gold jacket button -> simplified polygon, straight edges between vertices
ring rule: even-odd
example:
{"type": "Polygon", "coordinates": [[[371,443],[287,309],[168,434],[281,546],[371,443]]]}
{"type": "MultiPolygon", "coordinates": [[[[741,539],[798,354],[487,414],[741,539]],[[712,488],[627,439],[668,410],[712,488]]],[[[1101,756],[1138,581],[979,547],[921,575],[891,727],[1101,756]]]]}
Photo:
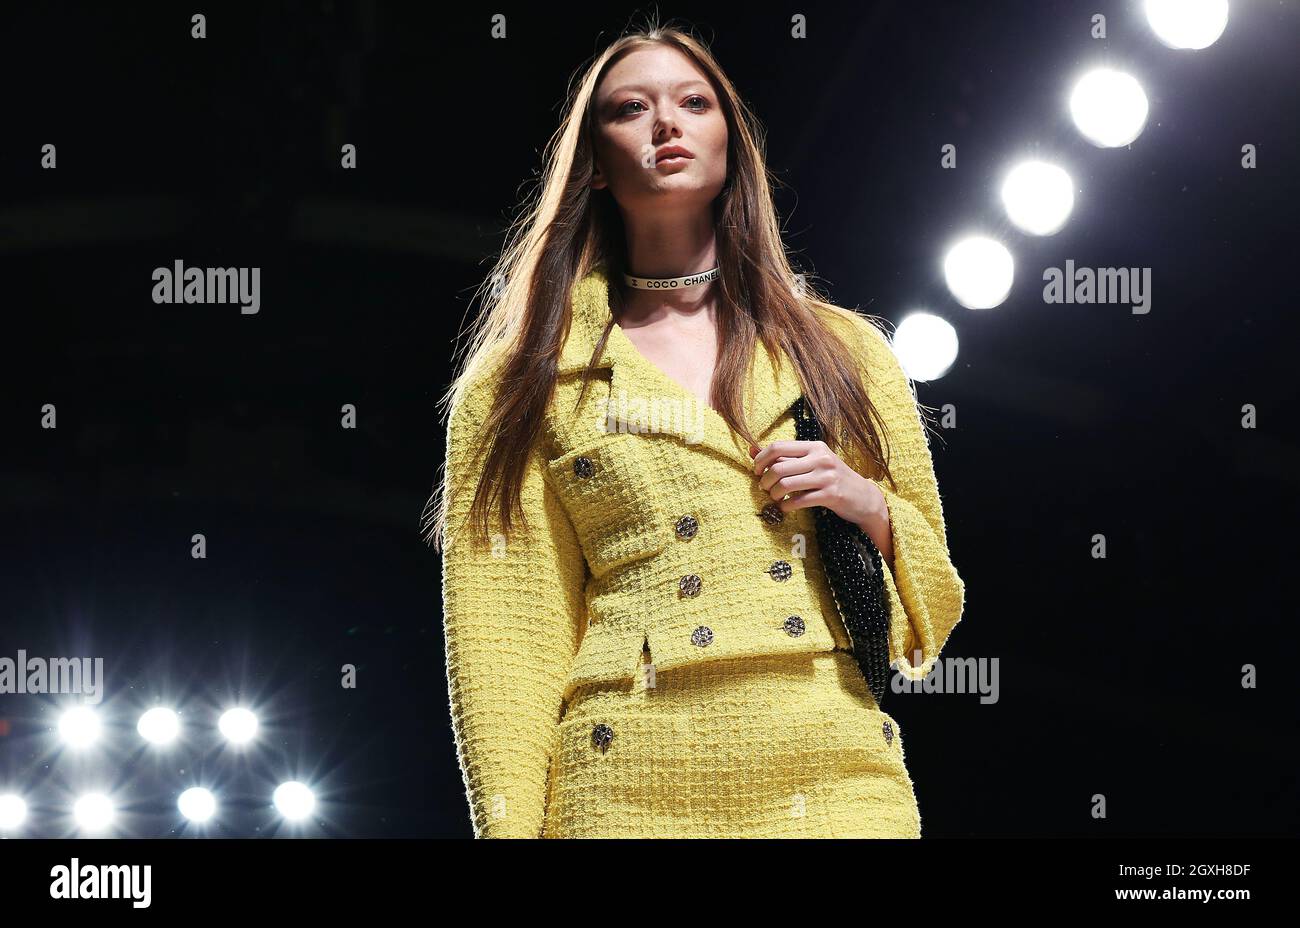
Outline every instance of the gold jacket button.
{"type": "Polygon", "coordinates": [[[767,524],[778,524],[782,522],[784,518],[784,514],[777,502],[771,502],[764,507],[758,514],[767,524]]]}
{"type": "Polygon", "coordinates": [[[772,579],[781,582],[788,580],[792,575],[792,567],[787,561],[779,560],[774,562],[767,572],[771,575],[772,579]]]}
{"type": "Polygon", "coordinates": [[[797,615],[793,615],[786,618],[784,622],[785,631],[792,637],[798,637],[805,633],[806,627],[803,619],[797,615]]]}
{"type": "Polygon", "coordinates": [[[592,737],[593,745],[604,753],[606,752],[612,740],[614,733],[611,727],[603,723],[594,726],[592,737]]]}
{"type": "Polygon", "coordinates": [[[697,534],[698,528],[698,522],[693,516],[687,515],[680,517],[676,524],[675,530],[677,535],[680,539],[687,540],[691,539],[697,534]]]}
{"type": "Polygon", "coordinates": [[[713,641],[713,631],[707,626],[701,626],[696,628],[692,634],[692,642],[696,645],[702,647],[708,646],[713,641]]]}
{"type": "Polygon", "coordinates": [[[594,473],[594,465],[590,458],[584,456],[580,456],[574,460],[573,465],[575,475],[583,479],[590,478],[594,473]]]}
{"type": "Polygon", "coordinates": [[[702,579],[697,575],[693,574],[684,576],[679,580],[679,591],[684,595],[690,597],[698,596],[701,591],[702,585],[702,579]]]}

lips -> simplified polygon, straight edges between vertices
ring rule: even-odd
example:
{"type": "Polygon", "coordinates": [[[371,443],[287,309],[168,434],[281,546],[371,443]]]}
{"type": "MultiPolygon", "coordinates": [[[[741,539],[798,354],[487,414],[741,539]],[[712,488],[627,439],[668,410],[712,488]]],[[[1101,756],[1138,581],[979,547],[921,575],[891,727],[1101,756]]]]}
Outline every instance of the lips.
{"type": "Polygon", "coordinates": [[[671,146],[661,150],[657,154],[656,159],[656,163],[669,158],[679,157],[689,159],[694,157],[690,151],[680,146],[671,146]]]}

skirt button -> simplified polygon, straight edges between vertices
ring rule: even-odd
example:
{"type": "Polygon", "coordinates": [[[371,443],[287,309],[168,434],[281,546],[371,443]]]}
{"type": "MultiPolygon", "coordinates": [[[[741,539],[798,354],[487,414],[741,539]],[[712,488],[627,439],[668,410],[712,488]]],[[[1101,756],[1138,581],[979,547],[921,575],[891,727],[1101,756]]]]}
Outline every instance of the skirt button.
{"type": "Polygon", "coordinates": [[[603,723],[594,726],[592,737],[593,745],[601,750],[602,754],[606,752],[612,740],[614,733],[611,727],[603,723]]]}
{"type": "Polygon", "coordinates": [[[712,630],[707,626],[701,626],[696,628],[692,634],[692,642],[696,645],[702,647],[708,646],[712,641],[714,636],[712,630]]]}
{"type": "Polygon", "coordinates": [[[701,591],[702,585],[702,579],[697,575],[693,574],[684,576],[679,580],[679,591],[684,595],[690,597],[698,596],[701,591]]]}
{"type": "Polygon", "coordinates": [[[687,540],[691,539],[697,534],[698,528],[698,523],[696,519],[689,515],[681,517],[677,522],[675,530],[677,535],[680,539],[687,540]]]}
{"type": "Polygon", "coordinates": [[[805,633],[806,627],[803,619],[797,615],[793,615],[786,618],[784,622],[785,631],[792,637],[798,637],[805,633]]]}

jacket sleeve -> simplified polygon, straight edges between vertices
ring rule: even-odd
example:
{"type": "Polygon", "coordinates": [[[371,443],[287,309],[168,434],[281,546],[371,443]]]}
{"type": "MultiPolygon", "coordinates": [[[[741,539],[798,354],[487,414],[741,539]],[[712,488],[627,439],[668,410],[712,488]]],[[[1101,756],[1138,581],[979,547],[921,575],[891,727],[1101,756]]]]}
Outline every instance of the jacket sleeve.
{"type": "Polygon", "coordinates": [[[585,623],[585,561],[573,527],[547,479],[540,440],[530,457],[521,491],[528,532],[515,520],[508,538],[501,534],[495,508],[489,544],[480,543],[464,525],[478,483],[480,463],[473,460],[484,437],[478,434],[493,399],[488,388],[471,386],[451,411],[447,433],[447,517],[442,556],[443,621],[449,698],[457,755],[468,798],[475,837],[541,837],[544,818],[550,765],[557,738],[563,690],[585,623]]]}
{"type": "Polygon", "coordinates": [[[872,481],[883,493],[890,516],[894,557],[892,567],[883,572],[890,609],[890,661],[907,679],[922,680],[932,669],[964,609],[965,587],[953,564],[948,550],[943,512],[927,435],[910,381],[882,332],[867,320],[860,319],[866,332],[869,386],[874,404],[889,425],[890,467],[897,484],[896,491],[886,478],[872,481]]]}

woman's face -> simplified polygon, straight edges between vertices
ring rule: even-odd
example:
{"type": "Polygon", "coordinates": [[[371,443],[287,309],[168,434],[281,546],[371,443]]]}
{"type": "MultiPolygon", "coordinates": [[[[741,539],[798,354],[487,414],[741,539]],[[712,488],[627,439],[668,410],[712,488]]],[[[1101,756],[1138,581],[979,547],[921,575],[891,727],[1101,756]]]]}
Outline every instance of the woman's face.
{"type": "Polygon", "coordinates": [[[606,73],[595,93],[595,172],[591,186],[595,189],[607,188],[624,211],[710,204],[718,196],[726,181],[728,132],[726,120],[710,81],[687,56],[672,47],[654,46],[629,53],[606,73]],[[667,148],[686,148],[689,157],[664,157],[667,148]]]}

